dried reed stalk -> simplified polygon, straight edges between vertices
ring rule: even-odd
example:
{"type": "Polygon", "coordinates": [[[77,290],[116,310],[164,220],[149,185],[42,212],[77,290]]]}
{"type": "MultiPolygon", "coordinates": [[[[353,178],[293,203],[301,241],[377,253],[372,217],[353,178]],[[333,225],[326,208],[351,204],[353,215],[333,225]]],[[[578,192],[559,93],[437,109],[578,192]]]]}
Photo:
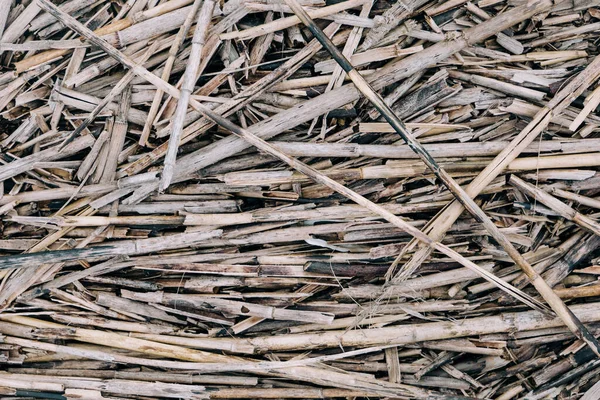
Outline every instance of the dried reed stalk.
{"type": "Polygon", "coordinates": [[[195,31],[192,40],[192,46],[179,95],[176,111],[173,117],[173,122],[167,152],[165,156],[164,165],[161,178],[160,189],[162,191],[166,190],[169,186],[173,176],[180,139],[182,134],[184,121],[190,99],[197,77],[200,62],[200,58],[205,44],[208,30],[215,5],[215,1],[211,0],[205,0],[199,13],[195,31]]]}
{"type": "Polygon", "coordinates": [[[485,228],[524,272],[528,277],[533,285],[554,311],[565,323],[575,335],[586,342],[600,358],[600,344],[595,338],[575,316],[558,296],[525,259],[485,213],[454,180],[444,169],[440,167],[426,150],[411,134],[399,118],[377,93],[315,24],[310,17],[295,0],[284,0],[302,21],[321,42],[323,46],[346,72],[356,86],[374,106],[408,145],[444,184],[452,193],[460,204],[474,216],[477,221],[482,223],[485,228]]]}
{"type": "Polygon", "coordinates": [[[436,2],[431,0],[326,2],[322,0],[279,1],[222,1],[196,25],[203,2],[191,0],[99,2],[0,2],[0,34],[11,40],[0,42],[0,283],[0,391],[4,396],[58,398],[309,398],[338,397],[426,399],[592,397],[600,368],[594,349],[572,334],[579,318],[593,338],[600,333],[595,311],[599,291],[599,165],[598,68],[595,30],[600,13],[593,1],[496,0],[436,2]],[[514,259],[540,281],[568,322],[551,315],[514,259]],[[174,148],[166,137],[180,130],[170,185],[162,190],[163,157],[174,148]],[[205,36],[201,52],[193,36],[205,36]],[[316,19],[316,28],[299,4],[316,19]]]}

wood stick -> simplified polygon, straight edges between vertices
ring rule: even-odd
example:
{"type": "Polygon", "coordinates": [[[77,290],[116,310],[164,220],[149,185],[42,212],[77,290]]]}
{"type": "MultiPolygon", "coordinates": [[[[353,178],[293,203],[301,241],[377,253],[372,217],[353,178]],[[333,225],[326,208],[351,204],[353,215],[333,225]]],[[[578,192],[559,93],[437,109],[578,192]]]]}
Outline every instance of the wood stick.
{"type": "MultiPolygon", "coordinates": [[[[378,205],[361,196],[309,166],[301,162],[282,153],[266,142],[248,131],[241,128],[201,105],[198,105],[205,115],[212,119],[220,125],[230,130],[251,143],[260,149],[276,157],[285,162],[293,168],[312,178],[317,182],[322,184],[332,189],[382,217],[419,240],[445,254],[468,268],[474,269],[480,273],[482,277],[497,282],[496,278],[494,277],[446,246],[440,243],[433,242],[419,230],[378,205]]],[[[513,294],[520,299],[526,301],[530,304],[529,300],[525,300],[520,294],[513,294]]],[[[503,288],[511,293],[513,293],[511,288],[503,288]]]]}
{"type": "Polygon", "coordinates": [[[488,78],[456,71],[449,71],[449,75],[454,78],[469,82],[501,91],[513,95],[539,102],[544,99],[545,95],[544,93],[532,89],[524,88],[520,86],[514,85],[488,78]]]}
{"type": "Polygon", "coordinates": [[[577,129],[583,122],[590,112],[596,108],[600,103],[600,86],[597,86],[592,92],[587,100],[587,104],[585,106],[569,126],[570,131],[576,131],[577,129]]]}
{"type": "Polygon", "coordinates": [[[532,185],[513,175],[509,175],[507,182],[522,191],[533,197],[556,212],[562,217],[572,221],[586,230],[600,236],[600,224],[588,217],[578,212],[566,204],[557,199],[550,194],[532,185]]]}
{"type": "Polygon", "coordinates": [[[215,0],[205,0],[198,15],[198,19],[196,24],[197,28],[192,39],[192,46],[187,66],[183,78],[183,80],[178,99],[177,108],[173,117],[173,123],[167,151],[165,157],[160,186],[160,191],[166,190],[169,186],[171,182],[175,168],[177,153],[183,129],[184,121],[191,94],[193,90],[197,76],[201,57],[215,4],[215,0]]]}
{"type": "Polygon", "coordinates": [[[87,258],[107,258],[118,255],[127,255],[142,254],[169,249],[173,249],[182,248],[207,239],[217,237],[222,234],[222,230],[214,230],[214,231],[175,235],[168,237],[144,239],[127,241],[121,241],[116,244],[94,247],[69,250],[61,250],[31,253],[2,257],[0,260],[0,269],[30,267],[37,267],[41,264],[50,262],[55,263],[87,258]]]}
{"type": "MultiPolygon", "coordinates": [[[[131,72],[127,72],[111,90],[109,94],[98,103],[83,122],[65,139],[59,148],[59,151],[61,151],[87,128],[109,103],[111,103],[131,82],[135,76],[135,74],[131,72]]],[[[154,42],[143,55],[140,60],[140,64],[145,62],[155,51],[159,43],[154,42]]]]}
{"type": "MultiPolygon", "coordinates": [[[[285,29],[298,24],[301,22],[297,17],[293,16],[290,17],[282,18],[256,27],[241,31],[235,31],[219,35],[221,40],[232,40],[230,39],[246,40],[250,39],[280,30],[285,29]]],[[[357,7],[364,4],[369,0],[347,0],[336,4],[311,11],[311,18],[320,18],[337,13],[341,11],[357,7]]]]}
{"type": "MultiPolygon", "coordinates": [[[[456,40],[441,42],[426,49],[417,55],[411,56],[392,64],[373,75],[372,83],[375,89],[383,87],[423,69],[425,65],[430,65],[432,61],[445,57],[491,35],[496,29],[501,30],[511,26],[518,20],[522,20],[538,12],[550,7],[550,2],[545,0],[535,0],[530,4],[523,5],[491,19],[487,22],[488,26],[483,28],[479,26],[465,32],[466,40],[456,40]]],[[[306,112],[300,113],[294,108],[282,112],[270,121],[258,124],[250,129],[265,138],[269,138],[282,131],[321,114],[358,99],[360,94],[353,86],[347,85],[303,103],[302,108],[306,112]]],[[[247,144],[234,138],[227,138],[202,150],[182,158],[179,169],[176,173],[177,176],[186,176],[198,169],[234,154],[246,148],[247,144]]],[[[137,201],[147,196],[157,187],[149,185],[126,201],[137,201]]],[[[159,87],[163,84],[157,81],[150,75],[144,77],[159,87]]]]}
{"type": "Polygon", "coordinates": [[[376,22],[376,26],[368,32],[364,40],[359,49],[362,50],[366,50],[372,47],[383,39],[388,32],[401,23],[414,12],[427,2],[423,0],[408,0],[401,3],[399,2],[395,3],[380,16],[380,20],[376,22]]]}
{"type": "MultiPolygon", "coordinates": [[[[428,173],[428,168],[419,161],[390,161],[384,166],[369,166],[361,168],[336,170],[332,169],[323,171],[324,175],[346,180],[394,178],[405,178],[428,173]]],[[[541,171],[549,169],[557,171],[561,168],[594,167],[600,164],[599,153],[586,153],[575,156],[567,155],[562,156],[526,157],[516,159],[507,166],[506,171],[541,171]]],[[[288,171],[253,171],[251,172],[235,172],[224,174],[220,179],[232,186],[238,186],[247,183],[249,179],[256,185],[262,185],[282,183],[307,182],[308,178],[301,174],[288,171]]],[[[484,169],[489,163],[490,159],[481,159],[473,161],[458,158],[446,160],[440,163],[450,174],[468,176],[473,175],[474,171],[484,169]]]]}
{"type": "MultiPolygon", "coordinates": [[[[193,0],[169,0],[157,6],[133,16],[129,18],[118,20],[110,24],[96,30],[95,33],[100,36],[112,34],[132,26],[136,21],[140,22],[163,15],[190,4],[193,0]]],[[[14,64],[18,73],[29,70],[44,63],[62,56],[68,53],[68,50],[52,50],[36,54],[14,64]]]]}
{"type": "MultiPolygon", "coordinates": [[[[532,143],[535,138],[545,129],[554,115],[559,115],[578,94],[583,92],[589,82],[593,82],[600,73],[600,57],[596,57],[591,64],[565,87],[558,92],[550,103],[539,111],[523,131],[511,141],[510,145],[503,150],[475,179],[466,189],[468,194],[474,196],[480,192],[512,161],[518,156],[522,150],[532,143]]],[[[436,220],[429,232],[441,238],[463,211],[463,207],[457,202],[453,202],[436,220]]],[[[427,248],[418,250],[409,262],[404,265],[402,271],[396,276],[395,280],[402,280],[408,278],[431,253],[427,248]]],[[[399,256],[391,266],[387,276],[393,275],[400,258],[399,256]]],[[[409,245],[407,249],[413,247],[409,245]]]]}
{"type": "MultiPolygon", "coordinates": [[[[12,43],[0,43],[4,72],[0,73],[0,256],[0,360],[13,366],[0,375],[0,394],[16,397],[110,397],[221,398],[347,396],[452,400],[583,393],[594,384],[600,363],[592,349],[556,316],[500,243],[505,239],[597,338],[600,327],[592,312],[600,292],[597,223],[600,139],[595,139],[600,120],[590,104],[600,72],[591,24],[600,18],[592,0],[481,0],[477,3],[428,0],[367,3],[314,20],[366,81],[355,84],[304,23],[247,40],[221,40],[219,36],[259,28],[295,13],[283,0],[229,0],[214,7],[184,119],[170,186],[161,191],[161,174],[192,44],[201,2],[193,0],[127,0],[112,2],[35,0],[37,16],[26,15],[30,1],[10,3],[6,16],[8,27],[25,12],[25,31],[12,43]],[[444,171],[450,186],[464,189],[491,228],[487,231],[428,167],[444,171]],[[79,126],[127,75],[130,80],[85,129],[79,126]],[[401,123],[420,153],[416,154],[395,129],[401,123]],[[389,124],[369,98],[387,103],[389,124]],[[560,47],[531,43],[555,36],[560,47]],[[62,143],[78,128],[81,132],[61,150],[62,143]],[[73,52],[46,59],[56,50],[73,52]],[[401,220],[391,223],[381,209],[401,220]],[[423,10],[444,10],[432,17],[423,10]],[[16,71],[31,62],[30,71],[16,71]],[[522,181],[525,189],[507,183],[522,181]]],[[[308,13],[333,5],[322,0],[297,0],[308,13]]]]}
{"type": "MultiPolygon", "coordinates": [[[[285,363],[277,362],[271,363],[241,362],[242,358],[215,354],[207,352],[135,338],[129,338],[112,333],[77,328],[74,333],[79,341],[126,349],[136,349],[144,353],[158,356],[169,353],[168,357],[186,361],[175,361],[155,360],[137,357],[133,357],[95,350],[81,349],[75,347],[63,346],[14,337],[9,338],[10,343],[17,343],[28,347],[71,354],[76,354],[88,358],[109,361],[144,365],[156,367],[163,367],[188,370],[204,371],[265,370],[273,369],[284,375],[294,376],[298,379],[313,383],[330,383],[335,387],[355,389],[362,384],[362,390],[394,396],[409,394],[423,397],[425,395],[423,391],[411,386],[402,384],[388,384],[366,377],[355,377],[349,380],[346,374],[330,370],[328,376],[323,376],[321,368],[302,366],[310,363],[303,360],[285,363]]],[[[11,322],[14,327],[4,323],[2,327],[3,331],[17,336],[22,335],[16,324],[49,328],[59,328],[67,326],[25,317],[14,316],[12,317],[4,316],[0,318],[11,322]]]]}
{"type": "MultiPolygon", "coordinates": [[[[276,81],[284,78],[298,69],[311,56],[321,47],[318,41],[314,40],[308,45],[280,67],[270,74],[266,76],[238,94],[230,101],[217,108],[214,110],[224,115],[228,115],[248,103],[258,94],[276,81]]],[[[153,162],[159,159],[165,154],[167,146],[163,144],[125,169],[124,174],[131,175],[142,170],[153,162]]],[[[204,131],[214,125],[213,121],[203,118],[188,126],[184,131],[185,136],[182,140],[184,143],[190,140],[195,136],[191,132],[204,131]]],[[[339,27],[335,24],[333,24],[328,27],[332,33],[339,27]]]]}
{"type": "Polygon", "coordinates": [[[568,191],[558,188],[550,188],[550,192],[555,195],[562,198],[574,201],[582,205],[595,208],[600,209],[600,200],[572,193],[568,191]]]}
{"type": "MultiPolygon", "coordinates": [[[[518,332],[564,326],[560,318],[549,318],[537,311],[507,313],[502,315],[467,318],[461,321],[428,322],[417,324],[409,324],[375,329],[343,331],[339,330],[311,333],[281,335],[239,339],[254,346],[261,351],[288,351],[296,349],[303,350],[328,347],[353,346],[402,345],[440,339],[489,334],[489,333],[514,331],[518,332]]],[[[587,323],[597,321],[600,317],[596,311],[600,303],[586,303],[573,306],[573,311],[579,319],[587,323]]],[[[3,315],[0,319],[32,325],[33,321],[24,317],[3,315]]],[[[113,346],[125,346],[125,343],[109,343],[113,346]]],[[[59,325],[45,322],[46,326],[59,325]]],[[[101,333],[93,333],[99,337],[101,333]]]]}
{"type": "MultiPolygon", "coordinates": [[[[462,257],[445,246],[438,243],[432,244],[425,235],[392,214],[373,203],[351,191],[338,183],[322,175],[315,170],[281,153],[256,136],[238,127],[209,110],[200,104],[191,99],[190,104],[223,126],[242,136],[246,139],[252,140],[253,144],[258,143],[261,149],[268,149],[270,153],[284,160],[295,168],[299,166],[301,172],[309,171],[311,178],[319,177],[317,182],[325,184],[337,191],[342,191],[346,196],[349,192],[352,200],[359,199],[358,204],[365,205],[370,209],[402,229],[408,229],[407,233],[420,237],[427,243],[437,248],[442,248],[444,253],[459,260],[464,265],[471,268],[478,268],[477,266],[462,257]]],[[[93,41],[109,54],[151,82],[163,87],[175,96],[179,94],[177,90],[143,68],[134,64],[123,54],[111,46],[75,20],[61,13],[61,11],[46,0],[40,0],[41,6],[84,36],[93,41]]],[[[498,281],[486,272],[481,271],[482,276],[495,281],[503,286],[503,281],[498,281]]],[[[512,292],[512,288],[504,288],[512,292]]],[[[521,295],[517,294],[520,298],[524,299],[521,295]]]]}
{"type": "Polygon", "coordinates": [[[12,0],[2,0],[0,3],[0,39],[3,35],[5,30],[7,20],[9,16],[12,0]]]}
{"type": "Polygon", "coordinates": [[[41,10],[36,2],[30,2],[27,6],[11,24],[5,29],[3,34],[1,38],[1,42],[6,43],[11,43],[17,40],[27,29],[32,20],[34,19],[41,10]]]}
{"type": "MultiPolygon", "coordinates": [[[[161,77],[161,79],[168,82],[179,50],[189,30],[200,7],[201,1],[199,0],[195,0],[190,11],[183,24],[179,30],[169,50],[169,56],[165,63],[161,77]]],[[[157,89],[148,114],[148,117],[139,140],[139,145],[146,146],[152,125],[153,125],[159,109],[163,94],[162,90],[157,89]]]]}
{"type": "MultiPolygon", "coordinates": [[[[292,156],[335,157],[372,157],[386,159],[413,159],[419,157],[407,146],[346,143],[315,143],[271,141],[274,146],[292,156]]],[[[422,144],[426,151],[434,157],[446,158],[455,157],[478,157],[493,156],[498,154],[511,143],[507,141],[492,141],[481,143],[460,143],[422,144]]],[[[535,154],[542,153],[561,153],[568,154],[577,153],[600,152],[600,139],[588,139],[579,141],[563,140],[543,140],[524,149],[523,153],[535,154]]],[[[514,168],[507,169],[528,168],[521,164],[516,164],[514,168]]],[[[407,128],[415,128],[415,124],[406,123],[407,128]]]]}

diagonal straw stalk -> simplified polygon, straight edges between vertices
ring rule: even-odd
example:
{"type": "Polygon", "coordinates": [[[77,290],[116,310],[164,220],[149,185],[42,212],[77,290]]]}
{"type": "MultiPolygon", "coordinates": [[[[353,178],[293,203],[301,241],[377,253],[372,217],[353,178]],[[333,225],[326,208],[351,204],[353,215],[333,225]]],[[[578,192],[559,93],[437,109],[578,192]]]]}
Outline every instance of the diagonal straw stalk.
{"type": "MultiPolygon", "coordinates": [[[[202,105],[193,99],[188,102],[192,107],[205,115],[223,127],[230,130],[243,138],[256,147],[280,159],[289,165],[320,183],[325,185],[377,214],[432,248],[441,252],[466,267],[475,271],[487,280],[493,283],[524,303],[536,309],[546,310],[545,306],[529,296],[486,271],[443,244],[432,240],[422,232],[394,214],[319,172],[311,167],[283,153],[247,130],[241,128],[202,105]]],[[[73,18],[67,15],[47,0],[37,0],[42,8],[54,16],[64,24],[89,40],[135,73],[175,98],[179,98],[181,93],[178,89],[161,79],[143,67],[135,63],[128,57],[73,18]]]]}
{"type": "MultiPolygon", "coordinates": [[[[467,186],[466,191],[470,196],[475,197],[488,185],[528,146],[537,138],[549,124],[553,117],[560,115],[566,107],[586,90],[600,75],[600,56],[597,56],[588,66],[559,91],[555,95],[551,101],[539,110],[529,123],[481,173],[467,186]]],[[[451,203],[432,220],[428,224],[426,231],[440,241],[447,231],[463,212],[463,206],[457,201],[451,203]]],[[[394,277],[393,281],[402,281],[411,276],[430,254],[429,249],[423,248],[417,250],[409,261],[403,265],[402,270],[394,277]]],[[[396,267],[403,255],[417,244],[413,241],[406,246],[387,272],[391,276],[394,272],[396,267]]]]}
{"type": "Polygon", "coordinates": [[[571,331],[580,339],[584,340],[600,358],[600,344],[594,337],[568,308],[560,298],[524,258],[487,215],[444,169],[440,167],[427,151],[411,134],[403,123],[381,97],[359,73],[315,23],[296,0],[284,0],[296,15],[309,29],[336,61],[346,72],[356,87],[374,106],[409,146],[444,184],[461,204],[478,220],[524,272],[537,290],[571,331]]]}
{"type": "MultiPolygon", "coordinates": [[[[131,82],[135,77],[135,73],[128,71],[113,87],[107,96],[101,100],[85,119],[62,143],[59,149],[59,151],[63,149],[75,139],[82,131],[88,127],[107,105],[113,101],[131,82]]],[[[151,57],[159,46],[159,42],[155,41],[144,53],[140,58],[139,63],[141,65],[151,57]]]]}
{"type": "Polygon", "coordinates": [[[600,223],[587,216],[580,213],[568,205],[564,203],[545,191],[513,175],[509,175],[507,182],[548,207],[559,214],[560,216],[569,220],[580,226],[580,227],[597,235],[600,236],[600,223]]]}
{"type": "MultiPolygon", "coordinates": [[[[495,284],[516,298],[534,308],[539,309],[539,302],[483,269],[442,243],[433,241],[424,233],[384,208],[332,179],[306,164],[284,153],[257,136],[235,124],[204,106],[198,103],[195,108],[216,123],[241,137],[262,151],[278,158],[293,168],[311,178],[315,181],[326,186],[385,219],[423,243],[440,252],[466,267],[478,273],[485,279],[495,284]]],[[[548,311],[544,305],[543,311],[548,311]]]]}
{"type": "MultiPolygon", "coordinates": [[[[380,89],[420,71],[429,66],[435,65],[437,61],[445,59],[460,50],[480,42],[491,36],[496,32],[506,29],[539,13],[549,9],[554,3],[550,0],[528,0],[523,4],[498,14],[488,21],[463,31],[461,37],[444,40],[429,47],[415,55],[390,63],[375,73],[369,79],[376,88],[380,89]]],[[[269,119],[257,124],[249,129],[258,136],[267,139],[311,120],[325,111],[330,111],[359,99],[361,93],[352,85],[345,85],[329,92],[308,100],[291,108],[283,110],[269,119]]],[[[210,145],[186,155],[178,164],[175,176],[179,179],[183,179],[198,170],[235,154],[247,148],[249,144],[234,135],[220,140],[210,145]]],[[[124,204],[134,204],[144,199],[158,188],[158,181],[136,190],[132,196],[124,200],[124,204]]],[[[134,162],[137,168],[145,169],[153,160],[161,157],[167,146],[158,146],[156,152],[147,153],[151,156],[140,159],[143,163],[134,162]]],[[[189,130],[189,137],[185,140],[190,140],[202,133],[204,129],[194,132],[195,123],[189,130]]]]}
{"type": "Polygon", "coordinates": [[[195,31],[192,40],[192,45],[186,69],[184,75],[176,110],[173,119],[173,123],[167,151],[164,162],[164,167],[160,184],[160,191],[166,190],[169,186],[173,177],[179,143],[182,135],[184,121],[191,95],[196,81],[202,53],[206,39],[207,33],[215,4],[215,0],[205,0],[199,13],[195,31]]]}
{"type": "MultiPolygon", "coordinates": [[[[179,30],[169,50],[169,56],[165,63],[165,65],[161,77],[163,80],[168,82],[176,59],[177,54],[189,30],[201,4],[201,0],[195,0],[188,16],[179,30]]],[[[164,92],[162,90],[158,89],[155,94],[150,108],[146,122],[139,140],[139,145],[146,146],[152,126],[157,115],[164,92]]]]}

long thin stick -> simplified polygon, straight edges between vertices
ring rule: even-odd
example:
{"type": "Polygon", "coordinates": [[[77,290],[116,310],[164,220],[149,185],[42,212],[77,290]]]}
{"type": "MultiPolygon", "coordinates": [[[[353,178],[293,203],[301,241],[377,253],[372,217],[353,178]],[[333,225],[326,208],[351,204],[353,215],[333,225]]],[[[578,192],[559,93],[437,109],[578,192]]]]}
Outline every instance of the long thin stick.
{"type": "Polygon", "coordinates": [[[164,162],[164,167],[160,185],[160,190],[164,190],[168,188],[173,177],[179,143],[182,135],[185,117],[190,98],[197,76],[200,63],[200,59],[204,46],[213,11],[215,4],[215,0],[205,0],[199,13],[195,31],[192,41],[192,45],[188,63],[184,75],[176,110],[173,119],[173,123],[167,151],[164,162]]]}
{"type": "Polygon", "coordinates": [[[327,50],[339,65],[344,69],[359,91],[365,95],[394,129],[410,147],[444,184],[453,194],[456,198],[486,229],[530,279],[533,285],[574,334],[588,344],[600,358],[600,343],[595,339],[546,282],[537,273],[487,215],[444,169],[440,167],[427,151],[412,135],[383,99],[359,73],[314,22],[302,7],[296,0],[284,0],[289,6],[327,50]]]}
{"type": "MultiPolygon", "coordinates": [[[[201,4],[201,0],[195,0],[189,14],[181,28],[179,30],[169,50],[169,57],[166,61],[163,71],[160,78],[168,82],[176,59],[177,54],[188,32],[201,4]]],[[[152,125],[160,107],[160,102],[164,93],[161,89],[157,89],[148,113],[148,116],[138,143],[143,146],[147,144],[148,139],[152,125]]]]}
{"type": "MultiPolygon", "coordinates": [[[[63,142],[59,148],[59,152],[63,149],[77,137],[85,129],[89,126],[105,107],[119,95],[135,77],[135,73],[128,71],[117,83],[111,90],[108,95],[99,102],[85,119],[63,142]]],[[[139,61],[140,65],[144,63],[155,51],[157,48],[159,43],[155,41],[142,56],[139,61]]]]}
{"type": "Polygon", "coordinates": [[[10,11],[12,1],[10,0],[0,0],[0,37],[2,37],[10,11]]]}

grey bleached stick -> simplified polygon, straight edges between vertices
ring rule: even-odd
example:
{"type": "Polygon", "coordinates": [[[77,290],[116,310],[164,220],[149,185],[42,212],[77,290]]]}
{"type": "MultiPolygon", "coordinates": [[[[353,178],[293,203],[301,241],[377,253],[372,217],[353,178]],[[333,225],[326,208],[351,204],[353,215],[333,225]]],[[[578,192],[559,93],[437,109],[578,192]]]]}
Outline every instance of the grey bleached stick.
{"type": "MultiPolygon", "coordinates": [[[[354,27],[351,32],[348,39],[345,44],[343,51],[344,54],[348,54],[349,58],[354,53],[362,37],[363,29],[364,28],[354,27]]],[[[329,82],[325,90],[327,92],[343,85],[345,76],[343,68],[338,65],[335,65],[329,82]]],[[[324,138],[326,134],[328,124],[327,123],[327,113],[321,116],[322,122],[320,138],[324,138]]],[[[361,10],[360,16],[368,17],[372,7],[373,3],[366,3],[361,10]]],[[[317,120],[316,118],[311,125],[311,128],[317,120]]]]}
{"type": "Polygon", "coordinates": [[[134,240],[127,240],[112,244],[94,247],[80,248],[69,250],[62,250],[48,251],[7,256],[0,258],[0,269],[18,268],[27,267],[35,267],[49,263],[57,263],[89,258],[106,258],[121,255],[137,255],[166,250],[183,248],[192,246],[205,240],[217,237],[223,233],[220,229],[207,232],[185,233],[162,237],[134,240]]]}
{"type": "Polygon", "coordinates": [[[173,123],[167,152],[165,158],[163,171],[160,184],[160,189],[164,191],[168,188],[173,177],[179,143],[182,135],[183,127],[186,114],[190,98],[197,76],[200,63],[200,59],[205,42],[213,11],[215,4],[215,0],[205,0],[200,11],[192,41],[192,46],[187,66],[184,75],[176,110],[173,119],[173,123]]]}
{"type": "MultiPolygon", "coordinates": [[[[318,143],[271,141],[271,143],[289,155],[294,156],[317,157],[373,157],[391,159],[414,159],[419,157],[407,146],[347,143],[330,143],[326,142],[318,143]]],[[[498,154],[508,146],[510,142],[506,141],[494,141],[490,142],[478,142],[431,144],[422,145],[433,157],[477,157],[494,156],[498,154]]],[[[575,142],[566,138],[566,140],[544,140],[528,147],[522,152],[534,154],[546,153],[569,154],[600,151],[600,139],[586,139],[575,142]]]]}
{"type": "Polygon", "coordinates": [[[119,255],[102,263],[97,264],[89,268],[78,271],[68,273],[36,287],[23,294],[23,296],[29,299],[30,298],[36,297],[48,292],[52,289],[57,289],[89,276],[94,276],[113,272],[128,266],[128,264],[123,262],[129,257],[123,255],[119,255]]]}
{"type": "MultiPolygon", "coordinates": [[[[509,36],[501,32],[496,35],[496,40],[498,44],[512,53],[518,55],[523,53],[523,46],[520,42],[509,36]]],[[[482,20],[488,20],[490,17],[488,13],[470,2],[466,2],[466,9],[482,20]]]]}
{"type": "Polygon", "coordinates": [[[120,104],[120,108],[116,116],[112,128],[110,140],[107,145],[108,151],[108,156],[105,163],[100,181],[102,183],[107,183],[113,181],[115,178],[118,165],[118,158],[124,146],[128,129],[128,125],[126,117],[130,107],[131,101],[131,86],[129,84],[121,94],[120,104]]]}
{"type": "MultiPolygon", "coordinates": [[[[73,14],[79,10],[80,10],[91,5],[96,1],[93,0],[73,0],[64,2],[59,6],[65,13],[73,14]]],[[[56,22],[54,18],[50,15],[46,14],[41,14],[31,21],[29,25],[29,31],[37,31],[42,29],[56,22]]]]}
{"type": "Polygon", "coordinates": [[[428,2],[425,0],[399,0],[389,8],[380,16],[375,17],[375,26],[367,32],[365,39],[359,48],[360,51],[368,50],[382,40],[388,32],[400,24],[420,7],[428,2]]]}
{"type": "Polygon", "coordinates": [[[41,10],[38,4],[33,0],[19,15],[5,30],[2,36],[0,41],[4,43],[12,43],[16,41],[28,28],[30,23],[37,15],[41,10]]]}
{"type": "MultiPolygon", "coordinates": [[[[243,338],[244,343],[253,345],[257,348],[275,352],[279,351],[302,350],[317,348],[347,346],[362,346],[392,344],[406,344],[477,335],[483,335],[495,332],[517,332],[563,326],[559,318],[546,318],[537,311],[513,312],[507,312],[491,316],[476,317],[450,321],[430,322],[408,324],[372,329],[338,330],[281,335],[271,335],[253,338],[243,338]]],[[[573,309],[580,319],[587,322],[592,322],[600,319],[600,315],[597,311],[600,303],[574,304],[573,309]]]]}

